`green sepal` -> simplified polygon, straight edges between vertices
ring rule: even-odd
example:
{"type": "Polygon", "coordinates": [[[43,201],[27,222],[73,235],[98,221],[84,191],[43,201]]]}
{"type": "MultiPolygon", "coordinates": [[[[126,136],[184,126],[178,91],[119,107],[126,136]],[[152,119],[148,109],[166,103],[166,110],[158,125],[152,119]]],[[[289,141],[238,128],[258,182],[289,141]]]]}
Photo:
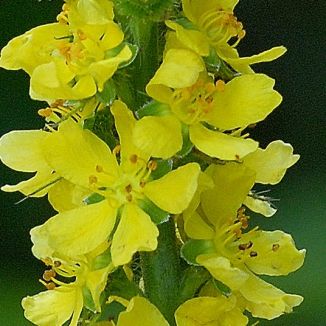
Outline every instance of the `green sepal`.
{"type": "Polygon", "coordinates": [[[208,72],[212,73],[217,77],[222,79],[223,80],[228,81],[234,78],[235,77],[240,75],[241,74],[235,71],[224,62],[217,54],[217,53],[215,49],[211,47],[210,50],[209,56],[208,56],[204,58],[208,72]]]}
{"type": "Polygon", "coordinates": [[[96,94],[96,98],[101,102],[106,105],[111,105],[116,98],[117,94],[115,84],[113,80],[111,79],[110,79],[106,81],[103,88],[103,91],[96,94]]]}
{"type": "Polygon", "coordinates": [[[118,142],[115,137],[113,132],[114,120],[109,108],[105,108],[97,112],[93,118],[87,119],[84,123],[84,129],[89,129],[97,136],[101,139],[109,146],[111,150],[118,144],[118,142]]]}
{"type": "Polygon", "coordinates": [[[182,124],[182,131],[183,145],[181,150],[176,154],[179,158],[183,158],[184,157],[190,153],[194,146],[190,140],[189,133],[189,127],[187,126],[188,125],[182,124]]]}
{"type": "Polygon", "coordinates": [[[106,250],[101,254],[96,257],[93,261],[92,266],[92,270],[98,270],[106,267],[112,262],[111,251],[110,253],[110,248],[109,248],[106,250]]]}
{"type": "MultiPolygon", "coordinates": [[[[114,301],[112,302],[104,305],[102,309],[101,314],[97,321],[98,322],[104,322],[104,321],[108,323],[108,321],[114,321],[115,324],[117,324],[120,313],[126,310],[126,307],[125,307],[120,303],[116,301],[114,301]]],[[[98,323],[94,324],[97,325],[98,323]]]]}
{"type": "Polygon", "coordinates": [[[138,204],[141,209],[151,217],[152,221],[156,224],[160,224],[169,220],[170,214],[157,206],[151,201],[147,198],[138,201],[138,204]]]}
{"type": "Polygon", "coordinates": [[[168,105],[156,101],[152,101],[148,103],[147,103],[142,107],[138,110],[137,110],[136,114],[139,119],[145,116],[162,116],[168,114],[170,111],[170,109],[168,105]]]}
{"type": "Polygon", "coordinates": [[[131,50],[132,54],[131,58],[127,61],[120,63],[118,68],[120,69],[124,68],[128,66],[132,63],[133,63],[138,54],[139,50],[139,47],[137,45],[125,42],[124,41],[124,45],[128,45],[129,49],[131,50]]]}
{"type": "Polygon", "coordinates": [[[194,24],[189,20],[185,17],[181,17],[174,20],[174,21],[178,24],[185,28],[185,29],[192,30],[198,30],[194,24]]]}
{"type": "Polygon", "coordinates": [[[105,199],[105,197],[97,193],[94,193],[90,195],[84,199],[83,198],[83,202],[87,205],[95,204],[96,203],[100,202],[105,199]]]}
{"type": "Polygon", "coordinates": [[[83,300],[83,304],[86,308],[94,313],[96,313],[97,312],[94,300],[93,299],[91,292],[87,286],[85,286],[82,288],[83,300]]]}
{"type": "Polygon", "coordinates": [[[231,294],[232,291],[231,290],[229,287],[220,281],[215,279],[213,279],[213,284],[216,289],[220,292],[227,296],[231,294]]]}
{"type": "Polygon", "coordinates": [[[186,260],[188,264],[197,266],[201,266],[197,263],[196,259],[197,257],[198,256],[202,254],[208,254],[216,252],[214,244],[212,240],[196,240],[192,239],[183,244],[183,245],[181,249],[181,257],[186,260]]]}
{"type": "Polygon", "coordinates": [[[157,164],[157,168],[153,171],[151,173],[151,179],[155,180],[160,178],[162,177],[172,170],[173,165],[173,161],[171,160],[163,160],[157,159],[159,160],[155,160],[157,164]]]}

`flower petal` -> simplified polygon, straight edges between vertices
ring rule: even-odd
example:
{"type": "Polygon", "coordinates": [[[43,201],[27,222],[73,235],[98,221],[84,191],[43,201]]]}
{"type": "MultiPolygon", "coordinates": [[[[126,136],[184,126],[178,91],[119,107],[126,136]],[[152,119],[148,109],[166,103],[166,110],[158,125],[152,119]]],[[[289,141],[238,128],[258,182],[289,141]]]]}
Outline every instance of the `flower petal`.
{"type": "Polygon", "coordinates": [[[218,158],[222,160],[238,160],[250,153],[254,151],[258,148],[258,143],[251,139],[246,139],[238,137],[234,137],[217,131],[213,131],[208,129],[200,124],[190,125],[189,131],[190,139],[195,146],[201,151],[209,156],[218,158]]]}
{"type": "Polygon", "coordinates": [[[134,129],[133,136],[134,143],[141,149],[146,152],[151,156],[165,159],[169,158],[181,150],[183,141],[182,137],[181,124],[173,115],[168,115],[164,116],[146,116],[137,121],[134,129]]]}
{"type": "Polygon", "coordinates": [[[236,128],[242,128],[263,120],[281,103],[282,99],[281,95],[273,89],[275,82],[273,79],[263,74],[252,74],[248,75],[242,75],[233,79],[225,85],[224,91],[216,92],[214,96],[214,108],[207,114],[206,121],[207,121],[217,127],[226,130],[232,130],[236,128]]]}
{"type": "Polygon", "coordinates": [[[155,74],[146,87],[147,93],[153,98],[164,103],[168,103],[170,95],[166,94],[162,96],[162,84],[166,88],[182,88],[191,86],[196,82],[201,72],[205,70],[205,66],[200,56],[190,50],[184,49],[171,49],[166,52],[163,62],[155,74]]]}
{"type": "Polygon", "coordinates": [[[250,240],[253,245],[250,250],[256,251],[257,256],[248,258],[244,261],[247,267],[256,274],[262,274],[274,276],[285,275],[296,270],[302,266],[305,255],[305,250],[300,250],[296,249],[293,239],[290,235],[278,230],[272,232],[260,230],[243,234],[241,238],[241,242],[248,243],[250,240]]]}
{"type": "Polygon", "coordinates": [[[129,325],[138,326],[169,326],[168,322],[165,319],[157,308],[147,300],[141,297],[133,297],[130,301],[126,311],[120,313],[118,321],[117,326],[131,326],[129,325]]]}
{"type": "Polygon", "coordinates": [[[267,200],[259,199],[260,198],[255,198],[251,196],[247,196],[243,202],[243,204],[247,207],[252,211],[263,215],[267,217],[271,217],[272,216],[276,213],[277,209],[273,207],[271,203],[267,200]]]}
{"type": "Polygon", "coordinates": [[[245,165],[249,167],[257,172],[256,178],[256,182],[264,184],[276,184],[280,182],[285,174],[287,169],[293,165],[299,160],[300,156],[297,154],[293,155],[293,147],[289,144],[285,143],[281,140],[277,140],[272,142],[267,146],[265,150],[259,148],[254,152],[247,155],[243,160],[245,165]]]}
{"type": "Polygon", "coordinates": [[[226,285],[232,290],[236,290],[242,287],[248,279],[249,275],[244,271],[238,268],[231,266],[230,262],[227,258],[220,256],[216,254],[206,254],[197,256],[197,262],[208,270],[214,278],[222,282],[226,285]]]}
{"type": "Polygon", "coordinates": [[[243,202],[255,182],[255,172],[247,168],[243,165],[236,163],[228,163],[224,165],[212,165],[205,171],[214,180],[214,187],[203,192],[201,198],[201,206],[208,219],[215,225],[220,226],[231,219],[236,217],[237,211],[242,205],[243,202]]]}
{"type": "Polygon", "coordinates": [[[201,169],[197,163],[190,163],[168,173],[161,178],[147,183],[144,188],[144,194],[160,208],[172,214],[178,214],[187,208],[194,195],[197,188],[198,178],[201,169]]]}
{"type": "Polygon", "coordinates": [[[12,131],[3,135],[0,139],[0,155],[1,161],[12,169],[19,171],[26,172],[34,172],[40,169],[44,169],[47,165],[42,150],[42,144],[44,140],[47,136],[46,132],[39,130],[25,130],[23,131],[12,131]]]}
{"type": "Polygon", "coordinates": [[[302,296],[296,295],[288,294],[275,287],[252,274],[250,276],[240,290],[241,295],[245,298],[245,309],[251,312],[254,317],[270,319],[273,319],[278,317],[284,313],[289,313],[293,311],[293,307],[300,305],[303,300],[302,296]]]}
{"type": "Polygon", "coordinates": [[[157,245],[157,238],[159,234],[157,227],[146,213],[137,206],[132,204],[126,204],[123,209],[122,215],[117,229],[113,237],[111,251],[112,257],[112,261],[115,266],[123,265],[129,263],[134,253],[138,251],[152,251],[156,249],[157,245]]]}
{"type": "MultiPolygon", "coordinates": [[[[25,297],[22,301],[22,306],[24,309],[25,318],[37,325],[41,326],[58,325],[62,325],[74,315],[75,320],[79,318],[83,304],[82,293],[76,286],[63,286],[51,290],[45,291],[31,297],[25,297]]],[[[76,323],[70,323],[71,326],[77,326],[77,320],[76,323]]]]}
{"type": "Polygon", "coordinates": [[[248,318],[242,314],[241,310],[236,305],[236,301],[235,297],[228,298],[221,295],[218,297],[200,297],[191,299],[185,302],[180,306],[178,308],[175,313],[175,318],[177,322],[177,326],[199,326],[203,325],[207,326],[226,325],[232,325],[243,326],[247,325],[248,318]]]}
{"type": "Polygon", "coordinates": [[[44,154],[50,166],[62,176],[66,179],[75,184],[86,188],[90,188],[90,176],[96,177],[99,180],[103,180],[104,183],[109,184],[113,182],[118,174],[118,167],[115,156],[111,152],[109,147],[100,139],[88,130],[84,130],[74,122],[67,120],[60,124],[59,130],[49,135],[44,143],[44,154]],[[97,171],[99,166],[105,173],[97,171]]]}
{"type": "Polygon", "coordinates": [[[40,259],[52,256],[55,251],[73,257],[88,253],[107,240],[115,224],[117,209],[110,206],[107,200],[105,200],[99,203],[90,205],[59,213],[51,218],[42,225],[35,227],[31,230],[31,237],[34,245],[32,249],[34,255],[40,259]]]}

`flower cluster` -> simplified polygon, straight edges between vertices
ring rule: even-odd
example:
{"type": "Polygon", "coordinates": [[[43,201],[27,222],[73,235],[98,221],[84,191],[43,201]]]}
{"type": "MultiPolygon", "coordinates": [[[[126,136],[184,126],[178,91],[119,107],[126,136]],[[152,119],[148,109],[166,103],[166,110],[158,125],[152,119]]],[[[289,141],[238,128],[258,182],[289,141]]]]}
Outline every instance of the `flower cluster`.
{"type": "Polygon", "coordinates": [[[56,22],[36,27],[11,40],[1,51],[0,66],[6,69],[23,69],[30,77],[30,97],[47,102],[47,107],[38,112],[45,120],[43,130],[11,131],[0,138],[0,156],[3,163],[14,170],[36,173],[33,177],[14,185],[3,185],[2,191],[20,191],[26,198],[47,196],[57,214],[30,231],[33,255],[47,266],[41,281],[47,287],[45,291],[22,300],[26,318],[38,326],[80,325],[81,321],[103,326],[160,325],[192,326],[199,325],[247,325],[249,321],[245,311],[257,318],[273,319],[291,311],[303,301],[301,296],[286,293],[261,279],[258,275],[286,275],[300,268],[306,251],[297,249],[291,236],[281,231],[264,231],[250,224],[249,212],[271,217],[276,211],[272,198],[264,195],[268,190],[256,191],[256,184],[273,185],[281,181],[287,169],[299,159],[291,145],[279,140],[273,141],[264,150],[249,134],[250,129],[263,120],[281,103],[282,97],[274,88],[275,81],[267,75],[254,73],[251,64],[275,60],[286,51],[281,45],[249,57],[240,57],[235,47],[245,37],[245,30],[234,14],[235,0],[182,0],[179,7],[172,1],[153,1],[65,0],[56,22]]]}

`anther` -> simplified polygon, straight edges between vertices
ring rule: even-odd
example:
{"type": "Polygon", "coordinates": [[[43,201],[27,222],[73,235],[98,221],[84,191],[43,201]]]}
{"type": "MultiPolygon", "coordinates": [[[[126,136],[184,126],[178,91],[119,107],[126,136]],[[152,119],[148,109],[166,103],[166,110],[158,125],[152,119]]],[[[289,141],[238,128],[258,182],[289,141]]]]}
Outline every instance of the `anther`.
{"type": "Polygon", "coordinates": [[[141,188],[144,188],[146,184],[147,183],[143,180],[141,180],[139,184],[141,188]]]}
{"type": "Polygon", "coordinates": [[[38,113],[39,116],[44,117],[49,117],[52,113],[53,112],[51,108],[47,108],[43,109],[39,109],[37,113],[38,113]]]}
{"type": "Polygon", "coordinates": [[[53,266],[57,268],[61,266],[61,262],[57,260],[53,262],[53,266]]]}
{"type": "Polygon", "coordinates": [[[44,280],[48,282],[52,280],[51,279],[55,277],[56,275],[55,271],[51,269],[49,270],[45,270],[42,277],[44,280]]]}
{"type": "Polygon", "coordinates": [[[250,241],[247,243],[241,244],[238,246],[239,250],[244,250],[249,249],[253,246],[253,242],[251,241],[250,241]]]}
{"type": "Polygon", "coordinates": [[[97,183],[98,180],[96,176],[92,175],[90,176],[89,177],[89,184],[93,184],[97,183]]]}
{"type": "Polygon", "coordinates": [[[216,90],[219,92],[224,92],[225,90],[225,82],[222,80],[218,80],[216,83],[216,90]]]}
{"type": "Polygon", "coordinates": [[[121,146],[120,145],[116,145],[118,146],[115,146],[112,152],[115,156],[119,154],[121,150],[121,146]]]}
{"type": "Polygon", "coordinates": [[[125,189],[126,192],[131,193],[132,189],[132,185],[130,184],[126,186],[125,189]]]}
{"type": "Polygon", "coordinates": [[[254,251],[251,251],[249,255],[251,256],[249,257],[257,257],[258,255],[258,253],[254,251]]]}
{"type": "Polygon", "coordinates": [[[130,162],[134,164],[137,163],[138,157],[136,154],[132,154],[129,158],[130,162]]]}
{"type": "Polygon", "coordinates": [[[100,165],[96,165],[96,171],[100,173],[104,171],[103,167],[100,165]]]}
{"type": "Polygon", "coordinates": [[[131,194],[129,192],[126,196],[127,201],[130,202],[131,202],[133,198],[131,194]]]}
{"type": "Polygon", "coordinates": [[[280,247],[280,245],[278,244],[273,244],[272,247],[272,251],[276,252],[280,247]]]}
{"type": "Polygon", "coordinates": [[[147,166],[149,170],[153,171],[157,169],[157,162],[153,160],[151,160],[149,161],[147,166]]]}
{"type": "Polygon", "coordinates": [[[48,283],[45,285],[48,290],[52,290],[56,288],[56,286],[54,282],[49,282],[51,283],[48,283]]]}

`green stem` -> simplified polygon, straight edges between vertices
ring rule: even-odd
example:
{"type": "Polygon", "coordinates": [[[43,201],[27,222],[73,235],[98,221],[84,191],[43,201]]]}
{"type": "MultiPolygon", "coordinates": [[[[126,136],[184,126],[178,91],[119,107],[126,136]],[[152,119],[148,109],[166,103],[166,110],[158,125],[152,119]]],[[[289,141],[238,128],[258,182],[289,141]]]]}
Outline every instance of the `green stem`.
{"type": "Polygon", "coordinates": [[[173,219],[168,220],[170,221],[157,225],[160,233],[158,239],[158,248],[153,252],[145,252],[141,253],[141,260],[144,284],[145,294],[150,301],[159,309],[171,326],[175,325],[174,313],[179,303],[179,289],[181,281],[181,273],[180,260],[176,243],[176,239],[175,228],[173,219]]]}

